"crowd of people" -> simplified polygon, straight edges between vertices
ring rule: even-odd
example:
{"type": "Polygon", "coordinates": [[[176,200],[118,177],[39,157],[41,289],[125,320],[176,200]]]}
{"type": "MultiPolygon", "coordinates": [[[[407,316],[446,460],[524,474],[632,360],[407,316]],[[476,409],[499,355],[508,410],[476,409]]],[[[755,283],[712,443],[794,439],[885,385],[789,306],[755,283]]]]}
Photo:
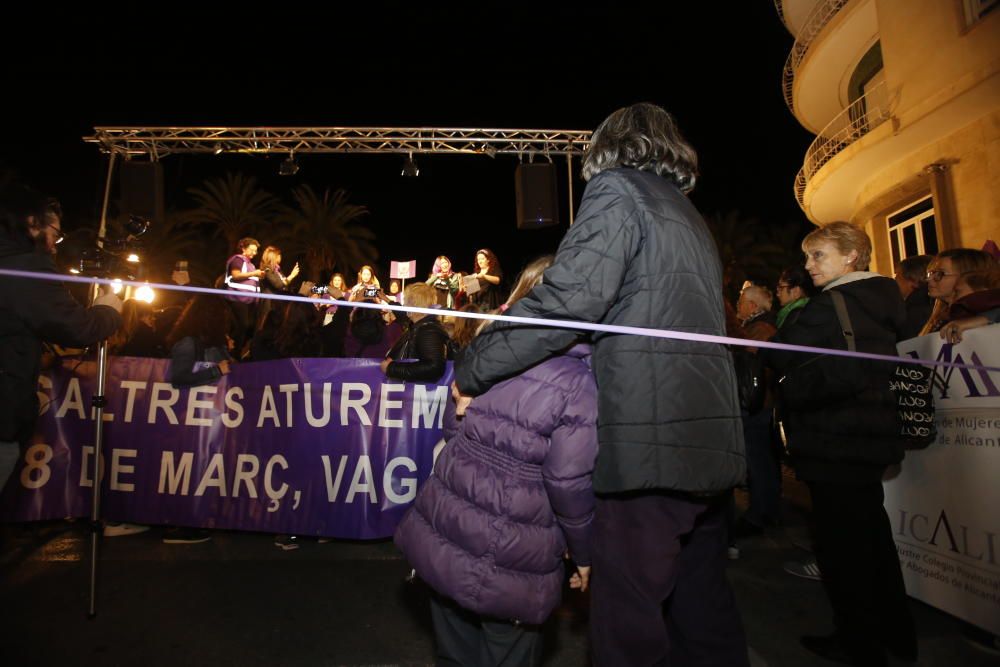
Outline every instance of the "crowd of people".
{"type": "MultiPolygon", "coordinates": [[[[299,265],[284,273],[280,247],[266,246],[256,267],[260,241],[244,237],[219,281],[227,296],[201,295],[158,317],[148,305],[126,300],[121,318],[107,305],[34,308],[5,291],[3,344],[4,396],[17,401],[36,375],[41,339],[86,344],[112,334],[113,354],[170,357],[169,381],[180,387],[215,382],[239,362],[318,356],[379,358],[385,376],[403,381],[437,382],[453,358],[456,378],[446,418],[447,444],[396,533],[396,541],[421,579],[431,586],[438,665],[537,665],[541,655],[541,626],[561,599],[564,561],[571,564],[570,587],[591,593],[591,654],[596,665],[694,664],[749,665],[747,645],[738,606],[724,574],[726,558],[738,557],[740,540],[781,523],[782,462],[789,464],[811,492],[814,560],[792,565],[823,582],[833,614],[833,633],[800,638],[804,648],[820,656],[862,666],[917,660],[917,640],[882,495],[882,474],[905,455],[886,363],[688,341],[528,326],[455,317],[467,310],[719,335],[847,350],[842,318],[849,317],[857,351],[895,355],[898,340],[934,333],[954,344],[969,330],[1000,321],[1000,269],[995,255],[963,247],[901,261],[893,279],[869,271],[873,243],[863,231],[842,221],[817,228],[803,239],[804,264],[787,268],[774,286],[747,283],[734,304],[726,302],[718,250],[703,220],[686,195],[697,179],[697,156],[664,109],[641,103],[614,112],[596,129],[583,166],[586,188],[577,218],[554,255],[529,264],[508,296],[499,259],[486,247],[476,252],[473,270],[461,275],[447,256],[437,256],[427,280],[383,291],[375,267],[361,266],[353,285],[336,271],[323,286],[299,280],[299,265]],[[760,369],[764,380],[752,398],[740,378],[748,362],[760,369]],[[735,520],[731,494],[739,485],[749,488],[749,509],[735,520]],[[393,312],[378,306],[395,303],[440,310],[440,315],[393,312]],[[308,303],[259,298],[273,293],[310,296],[308,303]]],[[[5,193],[0,265],[53,271],[49,249],[59,228],[58,210],[38,202],[12,208],[5,193]]],[[[25,442],[31,423],[9,423],[6,410],[0,441],[25,442]]],[[[50,303],[69,299],[60,286],[46,283],[50,303]]],[[[21,279],[17,289],[43,289],[21,279]]]]}

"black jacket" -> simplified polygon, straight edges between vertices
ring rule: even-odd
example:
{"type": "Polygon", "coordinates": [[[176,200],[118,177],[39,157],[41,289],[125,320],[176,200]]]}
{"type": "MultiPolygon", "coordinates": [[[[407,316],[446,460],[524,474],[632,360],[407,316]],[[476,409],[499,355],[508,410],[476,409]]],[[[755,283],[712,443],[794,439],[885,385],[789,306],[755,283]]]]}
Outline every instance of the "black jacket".
{"type": "MultiPolygon", "coordinates": [[[[83,347],[105,339],[121,325],[121,317],[112,307],[104,306],[86,308],[79,304],[61,282],[0,276],[0,441],[26,441],[31,435],[38,412],[37,379],[39,375],[43,341],[73,347],[83,347]]],[[[0,239],[0,268],[55,274],[56,270],[52,257],[35,252],[29,244],[0,239]]]]}
{"type": "MultiPolygon", "coordinates": [[[[561,243],[554,264],[545,272],[543,282],[507,312],[513,316],[549,318],[725,335],[721,266],[715,244],[697,209],[672,183],[652,173],[627,168],[606,170],[589,180],[577,219],[561,243]]],[[[745,478],[745,455],[734,372],[730,355],[721,345],[639,336],[595,333],[592,361],[599,389],[599,454],[593,479],[595,491],[605,493],[645,490],[715,493],[731,488],[745,478]]],[[[580,335],[576,331],[498,323],[488,326],[469,346],[455,368],[459,388],[474,396],[567,347],[580,335]]]]}
{"type": "MultiPolygon", "coordinates": [[[[900,462],[903,452],[896,403],[889,386],[895,366],[891,363],[769,350],[767,357],[789,384],[781,387],[784,406],[784,427],[789,453],[799,476],[807,480],[848,481],[872,481],[879,478],[885,465],[900,462]]],[[[773,340],[794,344],[839,349],[848,349],[829,291],[836,290],[844,296],[858,351],[892,355],[897,354],[895,346],[905,322],[905,309],[895,281],[868,273],[864,278],[838,285],[812,298],[794,322],[783,326],[773,340]]]]}
{"type": "Polygon", "coordinates": [[[387,357],[393,360],[386,369],[386,375],[390,378],[406,381],[431,383],[436,382],[443,376],[446,367],[448,335],[436,316],[425,316],[411,326],[389,352],[387,357]],[[410,359],[415,361],[396,361],[410,359]]]}

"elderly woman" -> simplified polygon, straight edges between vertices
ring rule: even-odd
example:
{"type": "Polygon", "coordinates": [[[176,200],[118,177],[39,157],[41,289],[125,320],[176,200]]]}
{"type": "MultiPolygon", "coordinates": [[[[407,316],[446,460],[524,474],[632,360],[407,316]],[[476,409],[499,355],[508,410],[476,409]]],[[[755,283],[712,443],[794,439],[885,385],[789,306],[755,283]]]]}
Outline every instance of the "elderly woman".
{"type": "MultiPolygon", "coordinates": [[[[405,315],[412,322],[405,334],[400,338],[389,352],[381,367],[387,377],[406,381],[430,383],[436,382],[443,376],[447,357],[448,335],[436,316],[410,312],[405,315]]],[[[407,287],[405,291],[405,301],[408,306],[423,308],[430,308],[436,304],[435,288],[422,283],[417,283],[407,287]]]]}
{"type": "MultiPolygon", "coordinates": [[[[858,665],[885,665],[887,652],[903,660],[916,660],[916,637],[883,497],[882,476],[887,466],[901,461],[903,453],[895,402],[889,386],[894,368],[891,364],[823,355],[772,352],[767,355],[784,375],[779,384],[785,409],[783,427],[791,460],[798,477],[807,484],[812,499],[816,553],[828,597],[833,609],[835,632],[829,636],[802,636],[802,645],[819,656],[858,665]]],[[[794,323],[783,327],[774,340],[807,346],[846,349],[847,345],[836,310],[834,293],[843,297],[859,351],[894,355],[897,338],[906,317],[902,300],[895,281],[868,271],[872,243],[864,232],[842,221],[815,230],[802,241],[807,270],[821,292],[810,300],[794,323]]]]}

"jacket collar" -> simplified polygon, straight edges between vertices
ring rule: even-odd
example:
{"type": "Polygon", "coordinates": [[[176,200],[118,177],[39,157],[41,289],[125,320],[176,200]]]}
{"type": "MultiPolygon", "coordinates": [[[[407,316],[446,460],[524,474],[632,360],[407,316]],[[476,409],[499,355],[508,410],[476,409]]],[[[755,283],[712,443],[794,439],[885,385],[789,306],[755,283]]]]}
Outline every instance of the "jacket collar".
{"type": "Polygon", "coordinates": [[[858,281],[877,277],[881,277],[881,275],[877,273],[866,271],[855,271],[846,274],[835,279],[823,287],[824,292],[832,288],[858,281]]]}

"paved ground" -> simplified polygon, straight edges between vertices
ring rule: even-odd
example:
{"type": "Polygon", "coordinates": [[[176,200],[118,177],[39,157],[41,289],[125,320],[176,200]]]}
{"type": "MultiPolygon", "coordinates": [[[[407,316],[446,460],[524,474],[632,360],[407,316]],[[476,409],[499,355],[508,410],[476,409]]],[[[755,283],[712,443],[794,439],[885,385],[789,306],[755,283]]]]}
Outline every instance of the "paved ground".
{"type": "MultiPolygon", "coordinates": [[[[0,665],[117,666],[300,666],[428,665],[434,662],[425,590],[403,580],[409,569],[390,542],[307,544],[297,551],[284,552],[274,547],[268,534],[216,532],[211,542],[197,545],[163,545],[160,530],[103,541],[97,617],[88,621],[88,535],[82,522],[56,522],[17,528],[0,552],[0,605],[4,638],[0,645],[0,665]]],[[[829,616],[820,584],[788,576],[781,570],[781,562],[805,554],[789,541],[804,538],[802,489],[786,479],[786,526],[744,543],[740,560],[732,561],[729,572],[747,629],[754,664],[775,667],[807,667],[833,664],[812,658],[798,646],[798,635],[828,631],[829,616]]],[[[1000,657],[974,647],[963,638],[960,622],[915,600],[911,603],[920,634],[921,665],[976,667],[1000,664],[1000,657]]],[[[547,666],[587,665],[586,598],[570,593],[547,628],[547,666]]]]}

